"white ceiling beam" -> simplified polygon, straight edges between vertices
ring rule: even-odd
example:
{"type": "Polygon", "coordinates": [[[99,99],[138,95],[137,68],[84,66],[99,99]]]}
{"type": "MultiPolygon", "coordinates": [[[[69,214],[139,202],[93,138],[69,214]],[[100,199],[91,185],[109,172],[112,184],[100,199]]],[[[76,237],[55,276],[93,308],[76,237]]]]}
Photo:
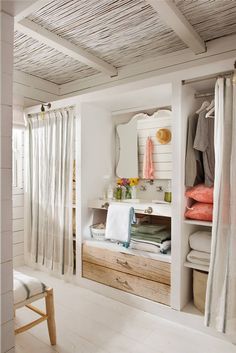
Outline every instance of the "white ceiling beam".
{"type": "Polygon", "coordinates": [[[195,54],[199,54],[206,51],[206,47],[205,43],[199,35],[194,29],[177,7],[172,0],[146,0],[153,8],[153,9],[157,11],[160,17],[179,37],[195,54]]]}
{"type": "Polygon", "coordinates": [[[117,70],[115,67],[99,58],[89,53],[83,49],[75,45],[55,34],[45,29],[32,21],[27,19],[23,19],[23,20],[15,24],[15,29],[46,45],[53,48],[66,55],[70,56],[70,57],[91,67],[112,77],[117,75],[117,70]]]}
{"type": "Polygon", "coordinates": [[[32,13],[36,12],[37,11],[52,1],[53,0],[35,0],[37,1],[30,2],[32,3],[23,10],[17,14],[14,18],[15,22],[18,22],[22,20],[28,16],[32,13]]]}

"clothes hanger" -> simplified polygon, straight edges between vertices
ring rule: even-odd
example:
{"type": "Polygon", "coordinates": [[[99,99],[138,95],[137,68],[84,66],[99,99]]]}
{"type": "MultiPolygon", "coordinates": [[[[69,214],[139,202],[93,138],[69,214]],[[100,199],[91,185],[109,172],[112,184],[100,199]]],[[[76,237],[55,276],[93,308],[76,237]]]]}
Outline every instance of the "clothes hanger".
{"type": "Polygon", "coordinates": [[[207,111],[211,110],[214,106],[215,102],[214,99],[213,99],[210,104],[206,109],[207,111]]]}
{"type": "Polygon", "coordinates": [[[215,107],[214,107],[208,111],[205,116],[205,118],[214,118],[214,115],[211,114],[214,113],[215,109],[215,107]]]}
{"type": "Polygon", "coordinates": [[[207,108],[210,104],[208,101],[204,101],[201,106],[196,112],[196,114],[198,114],[207,108]]]}

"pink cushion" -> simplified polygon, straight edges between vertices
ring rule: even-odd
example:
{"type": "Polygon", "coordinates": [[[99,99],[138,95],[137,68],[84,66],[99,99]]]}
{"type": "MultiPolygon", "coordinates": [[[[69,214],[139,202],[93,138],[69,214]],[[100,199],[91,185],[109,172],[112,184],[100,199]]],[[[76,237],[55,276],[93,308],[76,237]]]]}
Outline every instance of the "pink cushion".
{"type": "Polygon", "coordinates": [[[195,200],[199,202],[208,203],[213,203],[213,194],[214,188],[212,187],[208,187],[203,184],[199,184],[191,188],[186,191],[186,196],[195,200]]]}
{"type": "Polygon", "coordinates": [[[190,219],[206,221],[212,221],[213,213],[213,204],[203,203],[197,202],[190,207],[192,208],[188,208],[185,213],[185,217],[190,219]]]}

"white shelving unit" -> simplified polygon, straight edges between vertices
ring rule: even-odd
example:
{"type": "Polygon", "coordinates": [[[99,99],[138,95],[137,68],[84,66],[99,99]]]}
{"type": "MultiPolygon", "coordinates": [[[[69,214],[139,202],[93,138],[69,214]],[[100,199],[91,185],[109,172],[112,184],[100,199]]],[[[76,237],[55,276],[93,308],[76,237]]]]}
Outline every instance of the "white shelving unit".
{"type": "Polygon", "coordinates": [[[184,223],[186,224],[200,226],[212,227],[212,222],[206,221],[190,220],[185,220],[184,223]]]}
{"type": "Polygon", "coordinates": [[[196,264],[186,261],[184,264],[184,266],[189,268],[198,270],[202,271],[209,272],[209,266],[205,265],[202,265],[196,264]]]}

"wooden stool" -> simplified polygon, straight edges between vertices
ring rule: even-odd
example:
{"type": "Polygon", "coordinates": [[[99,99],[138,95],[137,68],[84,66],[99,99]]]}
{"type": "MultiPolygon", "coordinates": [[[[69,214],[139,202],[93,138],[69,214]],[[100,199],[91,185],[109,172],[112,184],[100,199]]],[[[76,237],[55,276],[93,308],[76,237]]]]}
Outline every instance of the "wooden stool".
{"type": "Polygon", "coordinates": [[[54,308],[53,289],[45,286],[42,282],[35,278],[26,275],[17,271],[14,271],[14,310],[24,307],[24,306],[41,316],[40,318],[29,323],[14,330],[16,335],[29,329],[46,320],[47,320],[48,329],[51,345],[56,345],[56,329],[54,312],[54,308]],[[45,298],[46,313],[37,308],[30,304],[42,298],[45,298]]]}

